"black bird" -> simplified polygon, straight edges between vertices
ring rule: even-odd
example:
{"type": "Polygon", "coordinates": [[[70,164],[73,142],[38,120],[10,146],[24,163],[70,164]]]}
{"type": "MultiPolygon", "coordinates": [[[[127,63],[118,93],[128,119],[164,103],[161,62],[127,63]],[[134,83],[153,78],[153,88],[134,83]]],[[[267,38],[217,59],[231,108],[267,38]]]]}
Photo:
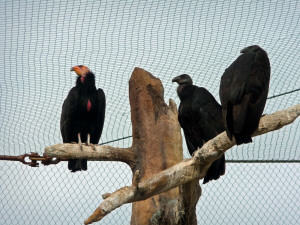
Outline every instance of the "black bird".
{"type": "MultiPolygon", "coordinates": [[[[220,105],[209,91],[202,87],[195,86],[190,76],[185,74],[172,78],[172,82],[177,82],[179,85],[177,89],[177,92],[181,102],[179,106],[178,119],[181,126],[184,132],[187,146],[190,154],[192,155],[194,151],[202,147],[204,143],[208,141],[224,131],[225,131],[224,125],[222,119],[222,109],[220,105]]],[[[225,174],[225,157],[223,154],[220,158],[213,162],[204,178],[204,184],[212,180],[217,180],[220,176],[225,174]]]]}
{"type": "MultiPolygon", "coordinates": [[[[71,67],[71,71],[75,71],[78,76],[76,82],[76,86],[71,89],[63,104],[60,123],[60,128],[64,144],[65,143],[79,142],[78,143],[81,147],[84,141],[87,145],[94,144],[98,144],[100,138],[102,133],[104,123],[106,103],[105,95],[101,87],[97,90],[95,86],[95,77],[88,67],[82,65],[71,67]]],[[[87,170],[87,159],[68,160],[68,168],[73,172],[84,170],[87,170]]]]}
{"type": "Polygon", "coordinates": [[[223,119],[227,135],[231,139],[234,135],[237,145],[252,142],[251,135],[258,126],[261,117],[264,109],[269,89],[270,73],[270,62],[267,54],[263,49],[256,45],[252,45],[241,50],[242,55],[239,56],[225,71],[221,79],[220,89],[219,93],[223,112],[223,119]]]}

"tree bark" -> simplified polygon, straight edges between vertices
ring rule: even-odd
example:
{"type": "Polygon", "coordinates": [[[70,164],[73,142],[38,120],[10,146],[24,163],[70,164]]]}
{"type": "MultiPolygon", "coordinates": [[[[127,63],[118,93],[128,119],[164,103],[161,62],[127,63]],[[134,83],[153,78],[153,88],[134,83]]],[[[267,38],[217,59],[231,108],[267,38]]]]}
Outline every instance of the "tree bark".
{"type": "MultiPolygon", "coordinates": [[[[180,128],[178,121],[177,107],[171,100],[168,106],[164,101],[164,91],[163,86],[160,80],[156,78],[146,71],[139,68],[135,68],[129,82],[129,94],[131,109],[131,116],[133,131],[133,142],[132,149],[137,153],[137,163],[136,167],[133,171],[139,170],[140,175],[139,182],[146,180],[156,174],[182,161],[183,160],[182,139],[180,128]]],[[[149,198],[143,201],[133,202],[131,222],[132,225],[151,224],[181,224],[181,217],[185,213],[183,201],[180,194],[186,190],[180,187],[176,187],[158,195],[149,198]]]]}
{"type": "MultiPolygon", "coordinates": [[[[235,140],[231,141],[224,132],[203,145],[203,147],[195,152],[193,158],[182,161],[182,140],[177,115],[177,109],[175,103],[170,100],[169,106],[164,102],[163,87],[160,81],[149,73],[139,68],[135,68],[129,82],[129,91],[133,132],[133,143],[131,147],[126,149],[120,149],[109,146],[83,146],[83,151],[80,150],[77,144],[61,144],[47,147],[44,152],[49,156],[63,159],[86,158],[90,160],[103,160],[120,161],[126,163],[131,167],[133,174],[132,185],[124,187],[112,193],[103,194],[103,202],[84,223],[88,224],[98,221],[115,209],[126,203],[133,203],[131,224],[193,224],[197,224],[196,213],[196,205],[201,194],[201,189],[199,185],[199,179],[203,179],[211,163],[217,159],[235,144],[235,140]]],[[[300,104],[261,118],[259,126],[252,136],[260,135],[280,128],[293,122],[300,114],[300,104]]]]}
{"type": "Polygon", "coordinates": [[[123,162],[129,165],[133,169],[136,165],[136,161],[137,161],[135,152],[130,148],[117,148],[110,146],[103,146],[91,144],[90,146],[84,144],[80,147],[77,143],[75,144],[66,143],[62,144],[58,144],[51,146],[45,147],[45,154],[50,157],[54,157],[58,158],[62,160],[71,159],[87,159],[90,161],[118,161],[123,162]]]}

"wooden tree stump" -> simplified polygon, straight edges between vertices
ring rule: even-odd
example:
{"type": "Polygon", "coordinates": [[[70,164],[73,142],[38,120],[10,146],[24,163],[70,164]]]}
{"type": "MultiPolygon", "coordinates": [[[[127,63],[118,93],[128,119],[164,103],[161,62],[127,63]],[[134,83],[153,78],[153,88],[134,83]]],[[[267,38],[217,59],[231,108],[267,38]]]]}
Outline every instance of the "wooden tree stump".
{"type": "MultiPolygon", "coordinates": [[[[143,69],[135,68],[129,82],[129,94],[131,109],[131,116],[133,131],[133,142],[132,149],[136,152],[137,158],[137,164],[133,171],[139,170],[140,174],[140,182],[147,179],[160,172],[182,161],[183,159],[182,139],[177,110],[175,103],[171,100],[168,106],[164,101],[164,90],[161,81],[143,69]]],[[[198,195],[193,197],[197,201],[200,195],[199,186],[198,181],[183,185],[187,188],[176,187],[168,191],[144,200],[144,201],[133,202],[131,222],[132,225],[155,224],[184,224],[188,219],[182,217],[189,215],[196,222],[187,224],[197,224],[195,210],[194,206],[191,207],[184,192],[189,192],[196,187],[197,191],[192,192],[198,195]],[[194,209],[194,214],[189,210],[194,209]]]]}

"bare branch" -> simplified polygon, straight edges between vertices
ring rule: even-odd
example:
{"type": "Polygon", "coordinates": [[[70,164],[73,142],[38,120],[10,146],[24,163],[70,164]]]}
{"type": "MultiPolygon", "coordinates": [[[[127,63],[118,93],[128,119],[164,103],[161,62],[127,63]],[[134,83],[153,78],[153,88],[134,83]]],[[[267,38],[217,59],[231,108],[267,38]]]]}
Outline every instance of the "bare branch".
{"type": "Polygon", "coordinates": [[[90,216],[86,221],[85,219],[84,224],[90,224],[92,223],[100,220],[105,216],[115,209],[126,203],[133,202],[136,190],[136,186],[126,186],[109,195],[102,203],[94,212],[92,216],[90,216]]]}
{"type": "Polygon", "coordinates": [[[99,221],[100,220],[106,215],[116,208],[126,203],[131,202],[134,196],[137,191],[139,178],[140,175],[139,170],[136,170],[133,176],[133,182],[132,186],[126,186],[122,188],[111,194],[108,193],[103,196],[102,197],[107,200],[101,204],[101,207],[98,207],[94,213],[98,217],[94,218],[89,218],[83,223],[88,224],[94,222],[93,220],[99,221]]]}
{"type": "Polygon", "coordinates": [[[136,155],[134,151],[130,148],[115,148],[111,146],[107,146],[93,145],[88,146],[83,143],[82,148],[78,144],[74,144],[64,143],[46,147],[45,152],[47,156],[53,157],[61,159],[87,159],[91,161],[120,161],[128,164],[132,168],[134,168],[136,160],[136,155]]]}
{"type": "MultiPolygon", "coordinates": [[[[223,154],[235,144],[235,140],[231,141],[224,132],[208,142],[200,149],[196,151],[192,159],[179,163],[145,180],[138,184],[138,188],[136,189],[135,185],[128,187],[124,187],[118,190],[107,197],[89,218],[85,222],[86,225],[100,220],[106,215],[123,204],[146,199],[150,197],[166,191],[178,186],[194,180],[203,178],[212,162],[214,161],[223,154]]],[[[300,104],[298,104],[285,110],[276,112],[276,113],[262,117],[258,129],[253,134],[253,136],[261,135],[281,128],[293,122],[300,114],[300,104]]]]}
{"type": "MultiPolygon", "coordinates": [[[[253,137],[277,130],[281,128],[294,122],[296,118],[300,115],[300,104],[296,105],[281,111],[278,111],[272,114],[263,116],[260,120],[259,126],[253,133],[251,136],[253,137]]],[[[225,151],[229,149],[236,144],[235,140],[231,141],[224,132],[208,142],[200,151],[196,151],[194,155],[195,158],[201,157],[203,161],[210,157],[214,154],[218,154],[217,158],[221,156],[225,151]]]]}

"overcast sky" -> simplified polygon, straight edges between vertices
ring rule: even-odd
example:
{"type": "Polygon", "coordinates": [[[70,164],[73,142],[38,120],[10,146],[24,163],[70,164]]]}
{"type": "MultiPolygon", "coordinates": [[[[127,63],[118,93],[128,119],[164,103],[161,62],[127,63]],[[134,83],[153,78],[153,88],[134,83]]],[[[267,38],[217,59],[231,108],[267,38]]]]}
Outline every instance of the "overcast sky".
{"type": "MultiPolygon", "coordinates": [[[[100,143],[131,135],[130,107],[128,97],[128,81],[135,66],[143,68],[162,80],[165,90],[165,101],[171,98],[180,103],[176,93],[177,84],[172,84],[171,79],[179,74],[186,73],[192,77],[195,84],[206,88],[219,100],[218,94],[220,78],[224,71],[239,55],[242,48],[256,43],[268,52],[271,63],[271,78],[269,96],[275,95],[300,88],[300,1],[177,1],[20,1],[0,1],[0,60],[3,64],[0,80],[0,155],[18,155],[27,152],[43,153],[45,146],[62,142],[59,127],[59,122],[62,104],[69,91],[75,84],[76,74],[70,72],[70,67],[79,64],[87,65],[96,74],[96,85],[105,91],[107,98],[106,120],[100,143]]],[[[131,182],[130,170],[122,163],[89,163],[89,172],[70,174],[65,163],[49,167],[31,168],[15,163],[0,162],[0,224],[80,224],[99,204],[103,193],[113,191],[131,182]]],[[[246,223],[271,221],[275,224],[292,224],[300,221],[299,164],[285,165],[229,164],[225,177],[204,187],[203,197],[199,203],[199,214],[206,224],[229,223],[246,223]],[[217,209],[229,216],[217,216],[219,212],[210,211],[209,216],[203,219],[207,208],[213,207],[220,200],[217,209]],[[242,192],[252,195],[247,199],[243,198],[242,192]],[[226,190],[231,184],[236,191],[226,190]],[[261,219],[267,214],[269,220],[261,219]],[[286,182],[279,184],[283,178],[286,182]],[[212,196],[215,190],[220,191],[212,196]]],[[[300,160],[300,125],[298,119],[294,124],[275,132],[254,139],[254,143],[234,148],[226,153],[227,159],[242,160],[300,160]]],[[[300,103],[300,91],[268,100],[264,111],[268,114],[300,103]]],[[[128,224],[130,219],[130,204],[115,212],[106,219],[107,224],[128,224]]],[[[127,147],[131,145],[131,138],[110,144],[117,147],[127,147]]],[[[184,143],[185,157],[189,157],[184,143]]]]}

